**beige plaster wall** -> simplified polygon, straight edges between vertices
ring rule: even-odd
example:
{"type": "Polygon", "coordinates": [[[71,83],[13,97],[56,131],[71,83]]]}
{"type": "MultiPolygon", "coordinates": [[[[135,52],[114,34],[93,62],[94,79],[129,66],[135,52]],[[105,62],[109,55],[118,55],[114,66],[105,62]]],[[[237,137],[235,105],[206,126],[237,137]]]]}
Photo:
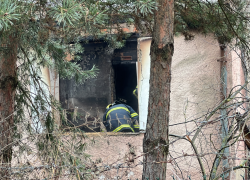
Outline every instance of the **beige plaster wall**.
{"type": "MultiPolygon", "coordinates": [[[[172,72],[170,120],[170,124],[176,124],[191,120],[201,116],[220,102],[220,62],[216,61],[220,58],[220,49],[218,44],[214,37],[210,36],[205,37],[197,34],[193,41],[185,41],[183,36],[175,37],[175,50],[173,58],[172,72]]],[[[133,136],[129,137],[119,136],[95,137],[96,141],[94,146],[89,146],[87,151],[96,158],[101,157],[105,163],[117,164],[117,159],[124,159],[128,150],[127,144],[131,143],[136,146],[136,155],[141,157],[143,133],[139,136],[133,136]]],[[[185,171],[184,174],[191,175],[192,179],[200,179],[201,175],[196,157],[184,157],[183,154],[193,154],[193,150],[188,142],[180,139],[178,142],[170,146],[170,153],[173,159],[177,158],[175,162],[184,165],[180,168],[185,171]]],[[[188,123],[187,126],[183,124],[170,127],[170,133],[181,136],[193,131],[196,127],[195,123],[188,123]]],[[[131,179],[141,179],[142,166],[135,162],[136,167],[129,170],[131,179]]],[[[167,179],[172,179],[172,175],[180,175],[175,173],[176,166],[172,163],[168,163],[167,179]]],[[[138,83],[141,88],[142,77],[140,77],[144,61],[139,61],[138,66],[138,83]]],[[[213,132],[215,128],[211,128],[207,131],[213,132]]],[[[204,146],[199,143],[202,139],[198,139],[198,145],[204,146]]],[[[128,176],[123,176],[122,180],[128,178],[128,176]]],[[[100,177],[108,177],[108,175],[104,175],[100,177]]],[[[110,176],[115,175],[113,171],[110,176]]],[[[147,41],[145,44],[151,45],[147,41]]],[[[215,129],[216,133],[220,129],[215,129]]],[[[143,59],[147,59],[145,56],[143,59]]],[[[120,171],[124,173],[126,171],[120,171]]]]}
{"type": "MultiPolygon", "coordinates": [[[[186,121],[191,120],[200,116],[207,112],[208,109],[211,108],[220,101],[219,95],[220,91],[220,65],[218,61],[217,61],[220,57],[220,50],[219,46],[217,42],[213,36],[209,36],[205,37],[199,34],[196,34],[194,40],[190,41],[185,41],[183,36],[175,37],[175,49],[173,58],[172,69],[171,95],[170,118],[170,124],[174,124],[182,122],[186,121]]],[[[192,131],[195,126],[194,124],[190,124],[186,129],[186,125],[180,125],[170,128],[170,132],[175,134],[180,135],[186,134],[186,131],[192,131]]]]}
{"type": "MultiPolygon", "coordinates": [[[[232,73],[232,87],[238,87],[233,90],[235,91],[237,90],[241,87],[237,85],[243,85],[245,81],[244,78],[244,74],[241,62],[241,60],[238,55],[239,54],[241,53],[239,49],[232,48],[230,52],[232,65],[231,67],[232,73]]],[[[246,158],[247,153],[246,149],[245,144],[242,138],[240,138],[240,139],[231,149],[232,153],[235,154],[235,159],[236,157],[235,164],[236,165],[240,165],[246,158]]],[[[239,180],[237,179],[241,180],[245,175],[245,169],[239,169],[231,173],[233,178],[239,180]]],[[[244,113],[244,110],[240,108],[238,108],[237,111],[241,113],[244,113]]],[[[246,92],[243,90],[241,93],[246,96],[246,92]]],[[[240,97],[240,96],[241,95],[237,96],[240,97]]]]}
{"type": "MultiPolygon", "coordinates": [[[[206,119],[204,115],[213,109],[220,101],[220,62],[218,61],[221,57],[221,51],[217,40],[211,35],[206,36],[196,33],[194,39],[190,41],[185,41],[183,36],[175,37],[175,50],[172,63],[172,72],[170,112],[170,126],[170,134],[182,136],[188,135],[191,140],[200,122],[206,119]],[[185,124],[179,124],[185,122],[189,122],[185,124]]],[[[174,144],[170,145],[170,151],[171,159],[175,159],[174,163],[169,164],[167,174],[169,178],[173,176],[180,179],[191,177],[191,179],[202,179],[201,169],[198,162],[191,145],[188,141],[180,140],[175,142],[176,138],[169,138],[174,144]],[[175,173],[176,167],[177,169],[176,162],[182,171],[182,175],[178,169],[175,173]]],[[[208,127],[199,134],[195,142],[196,147],[201,154],[208,154],[203,160],[205,170],[208,175],[214,156],[209,154],[214,151],[206,138],[208,134],[213,134],[212,139],[218,139],[215,141],[215,146],[219,147],[218,134],[220,130],[220,125],[218,123],[208,127]]]]}
{"type": "MultiPolygon", "coordinates": [[[[188,135],[192,139],[192,132],[197,128],[197,124],[190,122],[186,124],[178,124],[187,121],[196,120],[201,121],[205,118],[201,116],[204,115],[219,103],[221,99],[220,94],[220,66],[221,52],[218,44],[214,37],[209,35],[205,36],[200,34],[196,34],[194,40],[190,41],[185,41],[183,36],[176,36],[174,45],[175,49],[173,58],[172,69],[171,95],[170,116],[170,133],[181,136],[188,135]]],[[[86,152],[91,155],[94,161],[101,159],[100,165],[107,165],[115,167],[120,164],[126,165],[127,168],[121,168],[103,173],[97,178],[94,174],[92,178],[106,179],[110,179],[118,176],[122,179],[141,179],[142,167],[142,148],[143,134],[137,135],[130,135],[126,136],[122,135],[112,136],[101,134],[90,138],[94,138],[95,143],[88,146],[86,152]],[[132,157],[139,157],[133,162],[127,161],[132,157]],[[132,146],[134,153],[130,154],[132,146]]],[[[186,178],[189,174],[193,180],[202,178],[199,166],[196,157],[192,156],[193,152],[191,145],[186,141],[180,140],[170,145],[170,159],[175,160],[168,163],[167,179],[172,179],[173,175],[182,179],[180,174],[176,173],[176,162],[180,165],[186,178]]],[[[219,124],[216,123],[208,127],[206,131],[201,132],[207,135],[212,134],[216,134],[210,138],[214,141],[214,146],[219,147],[219,143],[218,139],[220,130],[219,124]]],[[[239,71],[232,68],[232,55],[230,49],[227,52],[228,86],[228,90],[234,85],[232,75],[234,71],[239,71]]],[[[203,143],[209,141],[200,135],[195,142],[200,152],[207,153],[211,152],[206,143],[203,143]]],[[[207,174],[215,154],[207,154],[206,158],[209,161],[203,160],[207,174]]],[[[141,72],[142,62],[138,62],[138,76],[141,72]]],[[[138,78],[139,86],[142,80],[138,78]]],[[[176,140],[174,138],[170,138],[171,142],[176,140]]],[[[147,42],[148,46],[151,44],[147,42]]],[[[59,90],[58,87],[55,92],[59,90]]]]}
{"type": "Polygon", "coordinates": [[[141,179],[142,173],[142,163],[141,163],[143,159],[142,154],[143,150],[142,149],[142,145],[144,134],[122,135],[109,135],[105,133],[98,133],[94,135],[87,135],[91,141],[87,141],[87,147],[85,153],[91,155],[92,162],[97,162],[96,165],[100,171],[93,174],[92,179],[122,179],[126,180],[129,179],[133,180],[137,179],[141,179]],[[111,170],[105,171],[102,173],[98,173],[106,168],[110,168],[111,170]]]}

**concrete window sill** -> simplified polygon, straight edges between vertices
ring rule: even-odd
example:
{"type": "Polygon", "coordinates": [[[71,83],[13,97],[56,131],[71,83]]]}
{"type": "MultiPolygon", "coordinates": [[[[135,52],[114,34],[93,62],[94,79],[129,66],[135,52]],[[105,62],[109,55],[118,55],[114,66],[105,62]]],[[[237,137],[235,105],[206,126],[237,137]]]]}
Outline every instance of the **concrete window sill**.
{"type": "Polygon", "coordinates": [[[142,134],[146,133],[144,132],[146,131],[142,131],[134,133],[126,132],[99,132],[89,133],[85,133],[86,136],[90,137],[103,136],[101,137],[106,136],[136,136],[142,134]]]}
{"type": "MultiPolygon", "coordinates": [[[[88,137],[99,137],[114,136],[136,136],[142,134],[146,133],[144,132],[146,131],[141,131],[139,132],[134,133],[126,132],[89,132],[83,133],[88,137]]],[[[67,132],[65,135],[68,134],[67,132]]],[[[71,134],[70,132],[69,134],[71,134]]]]}

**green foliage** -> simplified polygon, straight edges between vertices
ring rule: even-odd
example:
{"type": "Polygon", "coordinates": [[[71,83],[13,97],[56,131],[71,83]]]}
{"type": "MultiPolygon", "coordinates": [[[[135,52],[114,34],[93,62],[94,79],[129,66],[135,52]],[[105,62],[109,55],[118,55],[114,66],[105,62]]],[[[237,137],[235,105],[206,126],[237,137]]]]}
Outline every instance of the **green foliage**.
{"type": "MultiPolygon", "coordinates": [[[[55,124],[54,112],[59,112],[63,121],[65,121],[65,117],[59,103],[50,95],[49,90],[42,77],[41,69],[45,67],[51,69],[60,75],[61,78],[73,78],[79,83],[84,83],[84,81],[91,78],[95,78],[98,72],[98,67],[94,66],[92,68],[83,70],[77,63],[81,58],[81,55],[84,51],[81,38],[90,36],[94,38],[101,38],[108,42],[110,49],[120,48],[124,45],[125,39],[130,36],[124,33],[120,23],[134,24],[140,33],[150,35],[152,32],[154,13],[157,9],[157,3],[153,0],[76,0],[0,0],[0,53],[8,52],[8,46],[2,46],[11,43],[9,37],[14,37],[17,47],[17,62],[18,66],[16,72],[17,77],[15,101],[15,125],[13,128],[15,132],[13,137],[17,140],[16,145],[20,153],[33,151],[23,143],[23,137],[28,136],[27,141],[36,142],[35,144],[41,159],[48,164],[57,163],[65,166],[70,165],[76,167],[72,170],[76,174],[90,171],[86,166],[86,160],[90,157],[83,152],[86,145],[82,140],[86,137],[78,130],[73,128],[73,135],[69,138],[63,138],[55,124]],[[66,60],[66,55],[70,55],[74,61],[70,62],[66,60]],[[115,31],[117,35],[111,35],[115,31]],[[78,132],[78,136],[74,135],[78,132]]],[[[182,33],[190,36],[191,31],[198,31],[204,33],[214,33],[221,44],[231,43],[232,39],[237,38],[244,44],[247,37],[246,28],[247,20],[244,16],[244,5],[243,1],[234,1],[230,6],[221,0],[213,4],[209,1],[199,0],[175,0],[175,32],[182,33]]],[[[0,60],[4,60],[2,56],[0,60]]]]}
{"type": "Polygon", "coordinates": [[[157,10],[157,3],[155,1],[147,0],[142,0],[138,1],[135,1],[134,11],[143,15],[144,16],[148,14],[152,14],[154,10],[157,10]],[[138,10],[140,11],[137,11],[138,10]]]}
{"type": "Polygon", "coordinates": [[[0,0],[0,5],[1,3],[0,10],[0,31],[2,30],[6,30],[12,25],[14,25],[14,23],[13,21],[17,20],[21,17],[20,16],[19,14],[16,14],[17,7],[13,1],[10,1],[0,0]]]}
{"type": "MultiPolygon", "coordinates": [[[[15,89],[15,105],[13,134],[16,148],[13,153],[15,157],[24,157],[25,154],[36,154],[44,165],[49,166],[52,164],[59,167],[58,171],[54,172],[56,176],[60,176],[60,173],[69,171],[78,178],[83,178],[82,174],[92,171],[86,165],[89,158],[84,152],[86,145],[84,141],[85,137],[80,130],[73,128],[67,129],[68,136],[63,135],[65,132],[57,127],[55,123],[55,112],[59,113],[63,121],[66,120],[62,109],[59,104],[50,93],[49,88],[44,81],[42,74],[42,69],[47,68],[60,75],[60,78],[74,78],[76,82],[83,83],[88,79],[95,78],[98,73],[98,67],[94,66],[88,69],[82,69],[77,62],[81,59],[81,55],[84,51],[82,45],[83,41],[83,37],[101,38],[108,42],[110,49],[119,48],[124,47],[125,39],[130,36],[124,33],[120,23],[125,23],[134,24],[134,19],[133,14],[139,13],[146,17],[147,13],[152,13],[155,7],[155,2],[152,0],[134,1],[128,0],[109,0],[105,1],[85,0],[52,0],[48,1],[44,0],[0,0],[0,54],[7,54],[11,50],[9,44],[11,44],[10,37],[14,38],[18,52],[16,56],[17,61],[15,89]],[[67,56],[71,57],[73,61],[66,61],[67,56]],[[118,32],[117,35],[109,35],[114,31],[118,32]]],[[[0,60],[6,60],[1,55],[0,60]]],[[[47,170],[53,172],[51,168],[47,170]]]]}
{"type": "Polygon", "coordinates": [[[200,1],[194,0],[178,0],[175,4],[175,31],[184,33],[185,36],[190,34],[187,32],[197,31],[205,34],[209,33],[213,33],[218,40],[220,44],[226,44],[231,43],[234,38],[237,38],[241,40],[241,43],[245,43],[245,33],[247,30],[247,25],[248,21],[245,17],[245,12],[243,9],[245,2],[243,1],[235,1],[230,4],[221,0],[214,2],[206,1],[198,0],[200,1]]]}
{"type": "Polygon", "coordinates": [[[51,8],[48,12],[50,16],[58,22],[58,24],[62,24],[63,28],[64,27],[67,25],[73,26],[73,28],[75,23],[76,25],[81,18],[81,13],[78,12],[84,11],[83,10],[81,4],[75,0],[65,0],[57,6],[51,7],[51,8]]]}
{"type": "MultiPolygon", "coordinates": [[[[207,0],[175,0],[175,15],[174,30],[176,34],[181,33],[185,36],[188,41],[194,38],[192,34],[194,31],[206,34],[213,33],[218,40],[220,44],[227,44],[231,43],[234,38],[239,39],[241,44],[247,45],[246,40],[248,32],[246,34],[248,20],[246,17],[246,13],[244,8],[247,2],[240,0],[230,1],[230,5],[227,1],[220,0],[211,2],[207,0]]],[[[154,1],[136,1],[133,5],[133,13],[131,12],[130,16],[133,20],[137,28],[141,34],[150,35],[153,30],[154,11],[157,10],[157,5],[154,1]],[[145,17],[144,12],[146,15],[145,17]]]]}

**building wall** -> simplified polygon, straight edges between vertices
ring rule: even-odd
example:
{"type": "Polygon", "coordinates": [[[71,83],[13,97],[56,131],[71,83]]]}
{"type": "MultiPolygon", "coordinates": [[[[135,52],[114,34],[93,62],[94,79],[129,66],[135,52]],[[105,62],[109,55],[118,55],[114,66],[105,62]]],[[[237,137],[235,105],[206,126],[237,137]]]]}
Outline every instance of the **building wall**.
{"type": "MultiPolygon", "coordinates": [[[[239,49],[237,49],[233,48],[230,54],[231,56],[231,60],[232,64],[233,64],[231,68],[232,74],[232,87],[236,87],[234,90],[234,92],[240,88],[241,87],[237,85],[242,85],[245,83],[244,74],[242,66],[242,60],[237,55],[241,53],[239,49]]],[[[235,165],[240,165],[244,161],[246,156],[248,156],[247,153],[247,148],[242,138],[240,138],[238,142],[231,148],[231,152],[234,154],[235,154],[236,159],[235,161],[235,165]]],[[[245,169],[239,169],[230,174],[230,175],[236,179],[243,179],[241,178],[245,176],[245,169]]],[[[244,109],[240,108],[239,107],[236,111],[243,114],[244,113],[244,109]]],[[[241,93],[242,93],[242,98],[245,94],[246,96],[246,91],[243,90],[241,93]]],[[[248,128],[249,126],[249,122],[247,122],[248,128]]]]}
{"type": "MultiPolygon", "coordinates": [[[[171,99],[170,112],[170,134],[182,136],[190,133],[197,128],[197,124],[191,121],[198,118],[201,122],[205,117],[201,117],[216,106],[221,100],[220,68],[221,50],[217,41],[213,36],[209,35],[205,36],[200,34],[195,34],[194,40],[190,41],[185,41],[183,36],[175,36],[175,48],[172,66],[171,99]],[[188,124],[181,124],[186,121],[190,121],[188,124]]],[[[129,178],[134,179],[141,179],[142,167],[140,163],[142,160],[142,146],[143,134],[129,136],[98,133],[96,136],[89,135],[90,139],[94,138],[95,144],[87,146],[86,152],[89,153],[94,160],[101,158],[103,164],[112,165],[116,166],[122,163],[127,163],[126,159],[129,151],[129,143],[135,148],[135,154],[138,159],[134,162],[130,164],[131,168],[115,170],[111,173],[107,172],[100,175],[98,179],[104,179],[111,176],[115,177],[124,173],[123,179],[129,178]]],[[[172,176],[181,177],[181,174],[176,173],[176,163],[180,164],[186,179],[189,174],[192,180],[201,178],[200,168],[196,157],[185,155],[193,155],[193,149],[188,141],[180,140],[175,143],[170,145],[170,151],[171,159],[177,159],[168,164],[167,179],[172,179],[172,176]]],[[[148,70],[150,62],[149,50],[151,39],[149,38],[139,40],[138,51],[138,63],[137,67],[139,100],[139,111],[140,117],[141,127],[145,127],[147,112],[147,97],[149,86],[149,77],[148,70]]],[[[227,79],[227,86],[228,92],[234,86],[241,83],[240,63],[236,58],[236,54],[229,49],[226,51],[227,69],[228,74],[227,79]]],[[[208,127],[203,133],[207,135],[212,134],[216,134],[210,138],[214,143],[215,147],[219,148],[220,144],[218,138],[220,138],[220,123],[218,122],[208,127]]],[[[210,140],[204,139],[204,136],[199,136],[195,143],[199,150],[205,154],[211,152],[212,148],[211,144],[207,144],[210,140]]],[[[208,174],[215,154],[209,154],[206,158],[209,162],[204,161],[206,172],[208,174]]],[[[109,71],[107,69],[101,76],[108,76],[109,71]]],[[[240,173],[231,177],[239,177],[240,173]]],[[[176,140],[171,137],[170,140],[174,142],[176,140]]],[[[93,104],[88,107],[97,107],[93,104]]],[[[218,114],[213,117],[214,119],[220,115],[218,114]]],[[[78,87],[73,87],[71,92],[78,87]]],[[[193,138],[192,133],[189,138],[193,138]]],[[[110,98],[109,95],[103,95],[110,98]]],[[[92,88],[91,86],[85,88],[92,88]]],[[[95,82],[96,80],[90,80],[95,82]]]]}
{"type": "Polygon", "coordinates": [[[143,153],[142,145],[144,134],[132,134],[126,133],[128,134],[120,133],[119,135],[111,133],[97,133],[95,134],[89,134],[86,142],[86,148],[85,153],[89,154],[92,161],[97,162],[96,165],[98,167],[99,171],[92,176],[93,179],[101,179],[105,180],[109,179],[136,180],[136,179],[140,180],[142,175],[142,166],[141,162],[143,161],[142,151],[143,153]],[[105,167],[111,169],[100,173],[105,167]]]}
{"type": "Polygon", "coordinates": [[[94,42],[87,44],[83,44],[84,50],[81,61],[76,62],[82,67],[83,70],[90,70],[94,65],[99,68],[97,77],[85,80],[83,84],[77,84],[74,79],[64,79],[60,78],[59,82],[60,90],[59,88],[60,100],[63,108],[69,112],[68,118],[77,126],[82,126],[79,128],[87,131],[86,124],[82,127],[83,123],[88,123],[88,121],[92,121],[88,125],[95,130],[100,131],[99,128],[100,127],[99,123],[105,111],[105,107],[111,102],[111,85],[113,78],[111,73],[112,69],[111,62],[112,54],[107,50],[109,49],[107,43],[103,42],[94,42]],[[78,115],[77,119],[73,120],[71,114],[77,111],[78,115]],[[93,120],[96,125],[92,126],[93,120]]]}
{"type": "MultiPolygon", "coordinates": [[[[214,107],[221,101],[220,96],[220,66],[221,52],[218,42],[213,36],[204,36],[196,33],[194,40],[190,41],[185,41],[183,36],[176,36],[174,44],[175,48],[172,64],[172,72],[170,111],[170,126],[170,133],[179,136],[183,136],[196,129],[197,125],[193,122],[185,124],[183,122],[193,120],[205,114],[214,107]]],[[[149,56],[151,39],[141,39],[139,45],[140,50],[138,66],[139,105],[140,111],[140,122],[146,124],[147,112],[148,103],[141,103],[147,101],[147,97],[149,88],[149,73],[147,73],[150,63],[150,54],[149,56]]],[[[173,159],[179,159],[175,162],[179,164],[181,169],[188,172],[184,173],[195,177],[195,179],[200,179],[201,175],[199,165],[197,159],[195,158],[184,157],[183,154],[194,154],[191,144],[188,142],[180,139],[178,142],[170,146],[170,152],[173,159]]],[[[197,148],[205,148],[204,153],[211,150],[206,148],[206,143],[199,143],[201,142],[205,142],[204,137],[198,135],[197,142],[197,148]]],[[[215,124],[212,129],[211,127],[203,133],[212,133],[217,135],[212,138],[218,138],[219,126],[215,124]]],[[[168,167],[167,177],[170,178],[174,173],[176,166],[173,164],[169,164],[168,167]]],[[[209,162],[211,166],[213,157],[209,157],[209,162]]],[[[231,82],[230,72],[229,71],[228,82],[231,82]]],[[[175,141],[175,139],[170,137],[171,141],[175,141]]],[[[181,174],[177,174],[176,178],[181,174]]],[[[189,137],[192,138],[192,133],[189,137]]]]}
{"type": "MultiPolygon", "coordinates": [[[[175,124],[191,120],[201,116],[220,102],[220,65],[217,60],[221,58],[220,49],[216,39],[212,36],[204,36],[199,34],[195,34],[194,40],[189,41],[185,41],[183,36],[175,37],[175,49],[173,57],[172,68],[171,94],[170,119],[170,124],[175,124]]],[[[174,128],[170,128],[170,133],[181,135],[186,134],[187,131],[190,132],[197,126],[193,123],[190,123],[187,128],[184,124],[182,125],[174,126],[174,128]]]]}
{"type": "MultiPolygon", "coordinates": [[[[170,114],[170,123],[171,125],[180,123],[194,119],[201,116],[220,102],[220,62],[216,60],[221,59],[221,52],[218,44],[212,35],[205,37],[202,35],[197,34],[194,40],[190,41],[185,41],[183,36],[175,37],[175,50],[173,58],[172,71],[171,97],[170,114]]],[[[174,162],[168,164],[167,179],[172,179],[172,175],[178,175],[174,178],[181,177],[175,170],[176,167],[175,162],[179,164],[185,175],[190,175],[194,179],[201,179],[201,175],[198,163],[196,157],[186,157],[182,154],[194,154],[191,145],[186,141],[180,140],[177,142],[170,146],[171,159],[178,159],[174,162]]],[[[147,95],[149,87],[149,74],[147,73],[150,63],[149,52],[151,39],[139,39],[139,51],[141,57],[138,61],[138,68],[139,106],[140,122],[146,123],[147,111],[147,95]]],[[[114,137],[107,136],[94,138],[97,140],[93,148],[90,146],[89,152],[95,156],[107,158],[107,155],[99,155],[100,151],[95,150],[97,145],[107,147],[102,145],[111,138],[113,139],[113,145],[109,144],[109,148],[117,149],[117,151],[111,151],[112,157],[118,157],[125,156],[126,153],[119,148],[125,149],[128,143],[133,142],[137,148],[136,155],[140,156],[142,153],[142,143],[143,133],[142,135],[133,137],[133,140],[120,136],[114,137]]],[[[197,125],[194,123],[189,123],[186,125],[182,124],[173,126],[170,126],[170,133],[177,135],[182,136],[195,129],[197,125]]],[[[141,179],[141,175],[142,171],[138,173],[142,169],[142,165],[138,165],[135,161],[136,168],[132,168],[129,170],[130,174],[135,174],[130,179],[141,179]]],[[[219,129],[214,124],[213,128],[210,127],[206,133],[214,133],[218,134],[219,129]]],[[[206,144],[199,143],[203,140],[200,136],[197,140],[197,145],[199,149],[206,148],[206,144]]],[[[116,165],[116,158],[109,158],[109,163],[114,162],[116,165]]],[[[210,165],[211,165],[213,157],[211,156],[209,160],[210,165]]],[[[205,167],[208,171],[208,166],[205,167]]],[[[230,83],[230,76],[228,79],[230,83]]],[[[217,136],[212,138],[218,138],[217,136]]],[[[174,141],[171,137],[170,139],[174,141]]]]}

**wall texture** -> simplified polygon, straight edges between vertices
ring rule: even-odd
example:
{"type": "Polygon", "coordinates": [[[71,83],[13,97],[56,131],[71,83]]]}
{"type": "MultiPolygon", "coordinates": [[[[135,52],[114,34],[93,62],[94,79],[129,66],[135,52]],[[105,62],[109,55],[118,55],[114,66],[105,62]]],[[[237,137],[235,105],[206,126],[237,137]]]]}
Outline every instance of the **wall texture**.
{"type": "MultiPolygon", "coordinates": [[[[205,37],[202,35],[197,34],[193,41],[185,41],[183,36],[175,37],[175,50],[173,58],[172,73],[172,81],[170,117],[170,124],[176,124],[191,120],[201,116],[220,102],[220,65],[217,60],[221,58],[220,49],[218,44],[214,37],[210,36],[205,37]]],[[[134,136],[132,139],[121,136],[113,137],[106,136],[104,137],[96,137],[96,144],[88,150],[93,154],[93,157],[104,157],[106,162],[116,162],[115,157],[124,157],[127,144],[130,143],[137,147],[136,155],[140,156],[142,152],[142,135],[138,136],[134,136]],[[102,153],[97,146],[105,147],[109,155],[102,154],[102,153]],[[104,145],[108,140],[112,139],[112,143],[104,145]]],[[[172,175],[180,176],[180,174],[176,174],[176,162],[180,165],[185,175],[190,175],[194,179],[201,179],[201,175],[196,157],[184,157],[183,154],[194,154],[191,145],[187,142],[183,140],[179,140],[175,145],[170,145],[170,159],[176,159],[176,161],[168,164],[167,179],[172,179],[172,175]]],[[[145,89],[148,89],[147,81],[144,79],[148,77],[146,73],[149,67],[147,59],[149,59],[150,39],[145,39],[138,48],[143,58],[139,59],[138,66],[139,103],[140,113],[143,109],[147,112],[147,103],[142,103],[146,94],[145,89]]],[[[194,123],[189,123],[186,125],[182,124],[173,126],[170,126],[170,133],[177,135],[182,136],[195,129],[197,125],[194,123]]],[[[141,179],[142,167],[137,161],[133,165],[137,167],[129,170],[131,179],[141,179]]],[[[216,124],[211,128],[205,133],[209,133],[215,131],[216,135],[219,129],[216,129],[216,124]]],[[[205,144],[199,143],[204,139],[198,138],[199,149],[205,147],[205,144]]],[[[211,166],[211,160],[213,157],[212,155],[209,160],[211,166]]],[[[128,176],[124,176],[123,179],[129,178],[128,176]]],[[[108,177],[105,174],[101,177],[108,177]]],[[[145,121],[145,119],[140,119],[141,121],[145,121]]],[[[145,118],[147,116],[139,116],[145,118]]],[[[228,80],[230,82],[230,76],[228,80]]]]}
{"type": "MultiPolygon", "coordinates": [[[[218,42],[213,36],[207,35],[195,34],[194,40],[190,41],[185,41],[183,36],[175,36],[175,48],[172,67],[171,100],[170,111],[170,134],[181,136],[188,134],[193,137],[191,133],[197,128],[198,124],[191,120],[200,122],[204,119],[204,115],[218,104],[221,100],[220,67],[221,51],[218,42]],[[182,123],[188,121],[187,125],[182,123]]],[[[93,52],[83,57],[85,58],[81,65],[85,68],[91,67],[93,63],[103,68],[96,79],[87,81],[85,85],[81,86],[74,86],[70,81],[60,80],[64,85],[60,84],[60,100],[65,108],[83,107],[93,114],[97,107],[101,113],[95,116],[101,117],[107,104],[112,100],[111,95],[103,91],[110,91],[107,86],[110,82],[109,77],[110,71],[112,71],[110,57],[106,53],[105,49],[101,50],[104,45],[98,44],[94,44],[91,48],[96,48],[103,53],[99,54],[93,52]],[[87,94],[83,96],[85,90],[87,90],[87,94]],[[92,103],[92,99],[99,104],[92,103]],[[100,61],[95,58],[99,57],[100,61]]],[[[102,159],[102,164],[111,165],[116,167],[120,164],[128,163],[127,158],[138,157],[134,162],[130,162],[128,168],[109,171],[99,175],[98,179],[110,179],[118,176],[122,179],[141,179],[142,165],[140,162],[142,159],[142,146],[143,134],[126,136],[122,135],[112,135],[100,133],[89,139],[94,138],[95,143],[87,146],[86,152],[92,156],[93,160],[102,159]],[[131,147],[134,147],[134,155],[129,154],[131,147]]],[[[171,141],[176,143],[170,145],[170,154],[167,175],[167,179],[171,179],[175,178],[186,179],[190,176],[192,180],[198,180],[202,178],[199,165],[196,157],[192,156],[193,150],[189,142],[182,140],[175,141],[171,136],[171,141]],[[178,168],[175,164],[179,164],[183,174],[177,173],[178,168]],[[185,178],[180,177],[185,176],[185,178]]],[[[145,113],[139,118],[146,118],[146,112],[140,110],[147,111],[147,103],[140,103],[145,101],[144,97],[148,84],[141,85],[148,82],[148,74],[144,74],[148,71],[150,59],[149,55],[150,39],[145,41],[144,45],[138,46],[138,54],[142,52],[143,59],[139,59],[138,65],[139,105],[139,110],[140,114],[145,113]]],[[[206,130],[201,132],[209,137],[210,134],[216,134],[209,139],[203,138],[206,136],[198,136],[195,143],[199,150],[208,156],[202,159],[205,165],[206,172],[208,174],[215,154],[209,154],[211,150],[206,142],[213,141],[213,147],[220,147],[220,122],[211,125],[206,130]]],[[[236,58],[236,54],[231,49],[227,49],[225,54],[227,62],[227,72],[228,92],[234,86],[242,83],[241,62],[236,58]]],[[[231,179],[237,179],[241,173],[230,173],[231,179]]],[[[217,118],[220,114],[216,114],[213,118],[217,118]]],[[[147,119],[141,119],[145,124],[147,119]]]]}
{"type": "MultiPolygon", "coordinates": [[[[105,111],[105,107],[111,102],[111,96],[110,89],[112,81],[113,81],[111,73],[112,71],[111,60],[112,56],[112,52],[108,51],[109,49],[107,43],[101,42],[93,42],[82,46],[84,47],[84,52],[82,55],[82,60],[77,62],[81,66],[83,70],[90,70],[94,65],[99,68],[99,72],[96,78],[88,79],[81,85],[76,84],[74,79],[59,79],[60,89],[60,100],[62,107],[72,113],[76,110],[78,114],[78,118],[73,123],[76,125],[81,127],[81,129],[86,130],[86,126],[81,126],[84,123],[88,123],[88,121],[94,121],[95,123],[101,119],[105,111]]],[[[95,130],[99,131],[91,124],[88,125],[95,130]]]]}

